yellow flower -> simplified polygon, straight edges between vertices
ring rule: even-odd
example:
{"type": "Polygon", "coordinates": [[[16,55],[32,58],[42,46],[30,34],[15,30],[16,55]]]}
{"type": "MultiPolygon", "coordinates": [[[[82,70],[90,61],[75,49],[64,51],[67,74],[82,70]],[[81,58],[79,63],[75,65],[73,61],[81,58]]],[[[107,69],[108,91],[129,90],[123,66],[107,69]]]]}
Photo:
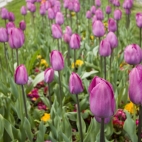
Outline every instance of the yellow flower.
{"type": "Polygon", "coordinates": [[[42,65],[46,67],[48,67],[48,65],[45,59],[41,59],[40,65],[42,66],[42,65]]]}
{"type": "Polygon", "coordinates": [[[104,22],[104,26],[107,28],[108,27],[108,23],[106,22],[104,22]]]}
{"type": "Polygon", "coordinates": [[[94,40],[94,36],[92,34],[90,37],[91,40],[94,40]]]}
{"type": "Polygon", "coordinates": [[[71,15],[72,17],[75,16],[76,13],[75,12],[71,12],[71,15]]]}
{"type": "Polygon", "coordinates": [[[46,113],[44,113],[44,114],[41,118],[41,120],[45,122],[49,120],[50,120],[50,114],[46,113]]]}
{"type": "Polygon", "coordinates": [[[42,57],[43,56],[39,55],[38,54],[37,59],[41,59],[42,57]]]}
{"type": "Polygon", "coordinates": [[[126,110],[132,114],[134,114],[135,113],[137,109],[136,105],[131,102],[127,104],[126,104],[124,108],[126,110]]]}
{"type": "Polygon", "coordinates": [[[76,67],[74,66],[78,67],[82,66],[84,63],[82,60],[76,60],[75,65],[73,62],[72,64],[72,68],[76,67]]]}

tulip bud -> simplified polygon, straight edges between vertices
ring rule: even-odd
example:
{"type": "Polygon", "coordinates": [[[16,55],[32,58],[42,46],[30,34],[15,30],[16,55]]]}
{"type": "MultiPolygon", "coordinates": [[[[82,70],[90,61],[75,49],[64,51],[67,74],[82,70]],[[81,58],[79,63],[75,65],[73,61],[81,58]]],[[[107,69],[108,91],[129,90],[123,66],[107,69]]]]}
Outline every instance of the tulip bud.
{"type": "Polygon", "coordinates": [[[43,3],[40,7],[40,15],[43,16],[46,14],[46,9],[44,4],[43,3]]]}
{"type": "Polygon", "coordinates": [[[123,8],[126,9],[131,9],[133,5],[133,2],[130,0],[125,0],[123,4],[123,8]]]}
{"type": "Polygon", "coordinates": [[[105,30],[104,26],[102,22],[98,20],[96,20],[93,24],[93,34],[97,37],[101,37],[105,34],[105,30]]]}
{"type": "Polygon", "coordinates": [[[121,10],[118,9],[114,11],[114,19],[116,20],[120,20],[122,16],[122,14],[121,10]]]}
{"type": "Polygon", "coordinates": [[[22,6],[20,11],[21,11],[22,16],[23,15],[26,15],[27,13],[27,8],[24,6],[22,6]]]}
{"type": "Polygon", "coordinates": [[[110,14],[111,12],[111,8],[112,7],[108,6],[106,8],[106,14],[110,14]]]}
{"type": "Polygon", "coordinates": [[[70,35],[71,37],[72,33],[72,30],[70,26],[67,26],[65,30],[65,33],[70,35]]]}
{"type": "Polygon", "coordinates": [[[118,45],[118,40],[116,36],[113,32],[109,32],[106,37],[106,40],[109,41],[111,48],[116,48],[118,45]]]}
{"type": "Polygon", "coordinates": [[[51,3],[48,1],[46,1],[45,4],[45,8],[47,11],[50,7],[51,9],[51,3]]]}
{"type": "Polygon", "coordinates": [[[27,84],[28,80],[28,76],[27,71],[24,65],[21,65],[17,67],[15,71],[14,77],[15,81],[16,84],[21,85],[27,84]]]}
{"type": "Polygon", "coordinates": [[[57,39],[62,38],[62,31],[61,27],[57,24],[53,24],[52,27],[52,36],[57,39]]]}
{"type": "Polygon", "coordinates": [[[11,29],[15,27],[15,24],[13,22],[9,22],[6,24],[6,28],[8,32],[9,35],[11,31],[11,29]]]}
{"type": "Polygon", "coordinates": [[[0,28],[0,42],[7,42],[8,41],[8,37],[7,30],[4,28],[0,28]]]}
{"type": "Polygon", "coordinates": [[[82,92],[83,92],[83,85],[81,79],[78,74],[77,74],[73,72],[70,77],[69,81],[69,85],[70,93],[73,94],[78,94],[82,92]]]}
{"type": "Polygon", "coordinates": [[[64,60],[62,55],[59,51],[55,50],[53,50],[50,54],[50,62],[51,64],[53,69],[57,71],[59,71],[63,69],[64,67],[64,60]]]}
{"type": "Polygon", "coordinates": [[[101,41],[99,51],[100,56],[102,56],[106,57],[111,55],[111,47],[109,42],[105,39],[101,41]]]}
{"type": "Polygon", "coordinates": [[[63,36],[64,41],[67,43],[71,42],[70,41],[70,37],[71,38],[69,34],[65,33],[63,36]]]}
{"type": "Polygon", "coordinates": [[[33,13],[36,11],[36,6],[32,3],[28,2],[27,5],[28,10],[33,13]]]}
{"type": "Polygon", "coordinates": [[[128,15],[132,14],[131,13],[131,9],[125,9],[125,13],[128,15]]]}
{"type": "Polygon", "coordinates": [[[89,100],[90,104],[90,109],[92,113],[93,113],[95,117],[103,118],[107,118],[111,117],[114,114],[115,110],[115,103],[114,92],[111,84],[105,80],[101,78],[97,77],[94,77],[90,84],[88,89],[90,96],[89,100]]]}
{"type": "Polygon", "coordinates": [[[17,28],[12,28],[10,33],[9,34],[9,44],[11,48],[18,48],[22,47],[22,46],[24,43],[25,38],[24,35],[23,31],[17,28]]]}
{"type": "Polygon", "coordinates": [[[129,74],[129,89],[128,87],[129,91],[129,97],[131,101],[135,104],[140,105],[142,105],[142,65],[138,65],[134,68],[133,68],[129,74]]]}
{"type": "Polygon", "coordinates": [[[19,23],[19,27],[23,32],[26,28],[26,24],[24,20],[23,20],[19,23]]]}
{"type": "Polygon", "coordinates": [[[129,45],[125,48],[124,53],[124,59],[128,64],[135,65],[140,63],[142,58],[142,51],[140,47],[136,44],[133,44],[129,45]]]}
{"type": "Polygon", "coordinates": [[[80,10],[80,3],[79,2],[75,2],[74,5],[74,10],[77,14],[80,10]]]}
{"type": "Polygon", "coordinates": [[[142,28],[142,13],[137,13],[136,16],[136,23],[139,28],[142,28]]]}
{"type": "Polygon", "coordinates": [[[9,18],[9,13],[7,9],[6,8],[2,8],[1,11],[1,18],[5,20],[9,18]]]}
{"type": "Polygon", "coordinates": [[[60,10],[60,6],[56,5],[53,7],[53,10],[56,16],[57,12],[58,12],[62,11],[60,10]]]}
{"type": "Polygon", "coordinates": [[[96,10],[96,8],[97,7],[93,6],[91,8],[91,13],[94,14],[95,14],[96,10]]]}
{"type": "Polygon", "coordinates": [[[68,6],[69,0],[64,0],[64,8],[66,8],[67,10],[68,6]]]}
{"type": "Polygon", "coordinates": [[[104,19],[104,15],[102,10],[101,9],[97,9],[95,13],[97,20],[103,21],[102,20],[104,19]]]}
{"type": "Polygon", "coordinates": [[[74,9],[74,5],[72,1],[69,1],[68,5],[68,9],[71,11],[75,10],[74,9]]]}
{"type": "Polygon", "coordinates": [[[96,15],[94,15],[92,19],[92,24],[97,20],[96,15]]]}
{"type": "Polygon", "coordinates": [[[64,17],[62,13],[61,12],[57,12],[56,15],[55,19],[56,23],[56,24],[61,25],[64,23],[64,17]]]}
{"type": "Polygon", "coordinates": [[[86,17],[87,19],[91,19],[92,15],[91,11],[87,11],[86,13],[86,17]]]}
{"type": "Polygon", "coordinates": [[[110,18],[108,21],[108,27],[109,31],[114,32],[117,30],[117,25],[114,19],[110,18]]]}
{"type": "Polygon", "coordinates": [[[95,5],[98,7],[102,6],[101,5],[101,1],[99,0],[95,0],[95,5]]]}
{"type": "Polygon", "coordinates": [[[113,5],[117,7],[121,6],[120,5],[120,4],[119,0],[113,0],[113,5]]]}
{"type": "Polygon", "coordinates": [[[47,12],[48,12],[48,18],[52,20],[53,19],[55,18],[55,14],[52,8],[49,8],[47,12]]]}
{"type": "Polygon", "coordinates": [[[9,12],[9,19],[8,17],[9,21],[13,22],[14,20],[15,22],[15,17],[13,13],[11,12],[9,12]]]}
{"type": "Polygon", "coordinates": [[[80,47],[80,41],[81,39],[79,35],[77,34],[72,34],[70,41],[69,45],[70,43],[70,48],[75,49],[81,48],[80,47]]]}
{"type": "Polygon", "coordinates": [[[54,77],[54,70],[51,68],[47,68],[44,73],[44,81],[47,83],[51,83],[53,81],[54,77]]]}

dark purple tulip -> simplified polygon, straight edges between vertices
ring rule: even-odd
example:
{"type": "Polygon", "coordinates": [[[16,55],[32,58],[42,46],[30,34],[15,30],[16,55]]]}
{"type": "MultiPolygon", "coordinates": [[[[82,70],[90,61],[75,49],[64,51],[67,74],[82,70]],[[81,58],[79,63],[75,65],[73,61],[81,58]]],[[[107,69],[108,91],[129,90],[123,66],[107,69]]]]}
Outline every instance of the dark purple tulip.
{"type": "Polygon", "coordinates": [[[100,44],[99,51],[100,56],[102,56],[106,57],[111,55],[111,47],[109,42],[105,39],[103,40],[102,40],[100,44]]]}
{"type": "Polygon", "coordinates": [[[114,114],[115,110],[115,103],[114,92],[111,84],[105,80],[101,78],[96,76],[97,77],[94,77],[90,84],[88,89],[90,96],[89,100],[90,104],[90,109],[92,113],[93,113],[95,117],[104,118],[109,118],[114,114]]]}
{"type": "Polygon", "coordinates": [[[70,35],[71,37],[72,33],[72,30],[70,26],[66,26],[65,33],[70,35]]]}
{"type": "Polygon", "coordinates": [[[132,14],[131,13],[131,9],[125,9],[125,13],[128,15],[132,14]]]}
{"type": "Polygon", "coordinates": [[[5,20],[9,18],[9,13],[7,9],[6,8],[2,8],[1,11],[1,18],[5,20]]]}
{"type": "Polygon", "coordinates": [[[136,23],[139,28],[142,28],[142,13],[137,13],[135,19],[136,17],[136,23]]]}
{"type": "Polygon", "coordinates": [[[59,71],[63,69],[64,67],[64,60],[62,54],[63,53],[61,53],[57,50],[53,50],[50,54],[50,62],[52,66],[53,69],[57,71],[59,71]]]}
{"type": "Polygon", "coordinates": [[[101,9],[97,9],[95,13],[97,20],[101,20],[100,21],[104,20],[104,15],[102,10],[101,9]]]}
{"type": "Polygon", "coordinates": [[[113,32],[109,32],[106,37],[106,40],[108,40],[112,49],[117,47],[118,45],[118,40],[116,36],[113,32]]]}
{"type": "Polygon", "coordinates": [[[51,20],[55,18],[55,14],[52,8],[49,8],[48,11],[48,18],[51,20]]]}
{"type": "Polygon", "coordinates": [[[70,93],[73,94],[78,94],[82,92],[83,92],[83,86],[82,81],[78,74],[77,74],[73,72],[70,77],[69,81],[69,85],[70,93]]]}
{"type": "Polygon", "coordinates": [[[125,48],[124,53],[124,59],[128,64],[135,65],[140,63],[142,58],[142,51],[140,47],[136,44],[133,44],[129,45],[125,48]]]}
{"type": "Polygon", "coordinates": [[[118,21],[119,20],[121,19],[122,15],[122,14],[121,10],[118,9],[114,11],[114,19],[118,21]]]}
{"type": "Polygon", "coordinates": [[[55,18],[55,20],[56,24],[61,25],[64,23],[64,17],[62,13],[61,12],[57,12],[55,18]]]}
{"type": "Polygon", "coordinates": [[[98,7],[102,6],[101,5],[101,1],[99,0],[95,0],[95,5],[98,7]]]}
{"type": "Polygon", "coordinates": [[[44,81],[47,83],[51,83],[53,81],[54,77],[54,70],[51,68],[47,68],[44,73],[44,81]]]}
{"type": "Polygon", "coordinates": [[[80,36],[77,34],[72,34],[70,41],[69,45],[70,43],[70,48],[75,49],[76,49],[80,48],[80,44],[81,40],[80,36]]]}
{"type": "Polygon", "coordinates": [[[88,10],[86,13],[86,17],[87,19],[91,19],[92,15],[91,11],[88,10]]]}
{"type": "Polygon", "coordinates": [[[123,8],[126,9],[131,9],[133,5],[133,2],[130,0],[125,0],[123,4],[123,8]]]}
{"type": "Polygon", "coordinates": [[[116,22],[113,18],[109,18],[108,23],[108,29],[109,31],[114,32],[117,30],[117,26],[116,22]]]}
{"type": "Polygon", "coordinates": [[[8,42],[8,34],[6,29],[4,28],[0,28],[0,42],[8,42]]]}
{"type": "Polygon", "coordinates": [[[71,36],[69,34],[65,33],[63,36],[63,40],[67,43],[71,42],[70,41],[71,36]]]}
{"type": "Polygon", "coordinates": [[[13,13],[11,12],[9,12],[9,18],[8,18],[10,22],[11,22],[15,21],[15,17],[13,13]]]}
{"type": "Polygon", "coordinates": [[[15,49],[22,47],[22,46],[24,43],[25,39],[23,31],[17,28],[12,28],[10,33],[9,34],[9,44],[11,48],[17,48],[15,49]]]}
{"type": "Polygon", "coordinates": [[[93,28],[93,34],[97,37],[101,37],[105,34],[105,30],[104,26],[102,22],[98,20],[96,20],[93,24],[92,30],[93,28]]]}
{"type": "Polygon", "coordinates": [[[133,68],[129,74],[129,97],[132,102],[137,105],[142,105],[142,86],[141,88],[142,84],[142,65],[138,65],[134,68],[133,68]]]}
{"type": "Polygon", "coordinates": [[[20,11],[22,15],[26,15],[27,13],[27,8],[24,6],[22,6],[20,11]]]}
{"type": "Polygon", "coordinates": [[[19,23],[19,27],[23,32],[26,28],[26,24],[24,20],[23,20],[19,23]]]}
{"type": "Polygon", "coordinates": [[[80,10],[80,3],[79,2],[75,2],[74,5],[74,10],[77,14],[80,10]]]}
{"type": "Polygon", "coordinates": [[[32,13],[34,13],[36,11],[36,7],[33,3],[29,3],[28,1],[27,6],[28,10],[32,13]]]}
{"type": "Polygon", "coordinates": [[[40,15],[43,16],[46,14],[46,9],[44,4],[43,3],[40,7],[40,15]]]}
{"type": "Polygon", "coordinates": [[[106,14],[110,14],[111,12],[111,8],[112,7],[108,6],[106,8],[106,14]]]}
{"type": "Polygon", "coordinates": [[[6,24],[6,28],[8,32],[9,35],[11,31],[11,29],[15,27],[15,24],[13,22],[9,22],[6,24]]]}
{"type": "Polygon", "coordinates": [[[91,11],[92,14],[95,14],[96,10],[96,7],[94,6],[92,6],[90,11],[91,11]]]}
{"type": "Polygon", "coordinates": [[[17,67],[15,71],[14,77],[15,83],[19,85],[23,85],[27,84],[28,80],[28,74],[25,66],[23,65],[21,65],[17,67]]]}
{"type": "Polygon", "coordinates": [[[62,31],[61,27],[57,24],[53,24],[51,30],[52,28],[52,36],[57,39],[62,38],[62,31]]]}

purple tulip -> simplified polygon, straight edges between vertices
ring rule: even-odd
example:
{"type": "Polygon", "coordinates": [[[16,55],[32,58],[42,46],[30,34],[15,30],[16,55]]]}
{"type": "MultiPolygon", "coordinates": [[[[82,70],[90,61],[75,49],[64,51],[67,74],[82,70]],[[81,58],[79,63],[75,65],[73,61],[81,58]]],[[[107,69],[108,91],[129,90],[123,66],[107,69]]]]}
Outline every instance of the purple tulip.
{"type": "Polygon", "coordinates": [[[70,43],[70,48],[75,49],[81,48],[80,47],[80,43],[81,39],[79,35],[77,34],[72,34],[70,41],[69,45],[70,43]]]}
{"type": "Polygon", "coordinates": [[[57,39],[62,38],[62,31],[61,27],[57,24],[53,24],[51,30],[52,28],[52,36],[57,39]]]}
{"type": "Polygon", "coordinates": [[[97,37],[101,37],[105,34],[105,30],[104,26],[102,22],[98,20],[96,20],[93,24],[93,34],[97,37]]]}
{"type": "Polygon", "coordinates": [[[118,21],[119,20],[121,19],[122,15],[122,14],[121,10],[118,9],[114,11],[114,19],[118,21]]]}
{"type": "Polygon", "coordinates": [[[2,8],[1,11],[1,18],[5,20],[9,18],[9,13],[7,9],[6,8],[2,8]]]}
{"type": "Polygon", "coordinates": [[[22,6],[20,11],[21,11],[22,16],[23,15],[26,15],[27,13],[27,8],[24,6],[22,6]]]}
{"type": "Polygon", "coordinates": [[[47,68],[44,73],[44,81],[47,83],[51,83],[53,81],[54,77],[54,70],[51,68],[47,68]]]}
{"type": "Polygon", "coordinates": [[[56,24],[61,25],[64,23],[64,17],[62,13],[61,12],[57,12],[55,18],[55,20],[56,24]]]}
{"type": "Polygon", "coordinates": [[[23,20],[19,23],[19,27],[23,32],[26,28],[26,24],[24,20],[23,20]]]}
{"type": "Polygon", "coordinates": [[[69,0],[64,0],[64,8],[68,9],[66,8],[68,8],[69,0]]]}
{"type": "Polygon", "coordinates": [[[50,54],[50,62],[52,66],[52,67],[54,70],[59,71],[63,69],[64,67],[64,60],[62,54],[57,50],[53,50],[50,54]]]}
{"type": "Polygon", "coordinates": [[[132,14],[131,13],[131,9],[125,9],[125,13],[128,15],[132,14]]]}
{"type": "Polygon", "coordinates": [[[8,32],[9,35],[11,31],[11,29],[15,27],[15,24],[13,22],[9,22],[6,24],[6,28],[8,32]]]}
{"type": "Polygon", "coordinates": [[[92,19],[92,24],[97,20],[96,15],[94,15],[92,19]]]}
{"type": "Polygon", "coordinates": [[[119,0],[113,0],[113,5],[117,7],[121,6],[120,5],[120,4],[119,0]]]}
{"type": "Polygon", "coordinates": [[[66,26],[65,33],[70,35],[71,37],[72,33],[72,30],[70,26],[66,26]]]}
{"type": "Polygon", "coordinates": [[[142,28],[142,13],[137,13],[136,16],[136,23],[139,28],[142,28]]]}
{"type": "Polygon", "coordinates": [[[22,47],[22,46],[24,43],[25,39],[23,31],[17,28],[12,28],[10,33],[9,34],[9,44],[11,48],[18,48],[22,47]]]}
{"type": "Polygon", "coordinates": [[[70,93],[73,94],[78,94],[82,92],[83,92],[83,85],[81,79],[78,74],[77,74],[73,72],[70,77],[69,81],[69,85],[70,93]]]}
{"type": "Polygon", "coordinates": [[[8,42],[8,34],[6,29],[4,28],[0,28],[0,42],[8,42]]]}
{"type": "Polygon", "coordinates": [[[40,7],[40,15],[43,16],[46,14],[46,9],[44,4],[43,3],[40,7]]]}
{"type": "Polygon", "coordinates": [[[112,7],[108,6],[106,8],[106,14],[110,14],[111,12],[111,8],[112,7]]]}
{"type": "Polygon", "coordinates": [[[74,5],[74,10],[77,14],[80,10],[80,3],[79,2],[75,2],[74,5]]]}
{"type": "Polygon", "coordinates": [[[88,89],[90,96],[89,100],[90,104],[90,109],[92,113],[93,113],[95,117],[104,118],[108,118],[112,116],[114,114],[115,110],[115,101],[113,89],[111,84],[105,80],[101,78],[97,77],[94,77],[90,84],[89,88],[88,89]]]}
{"type": "Polygon", "coordinates": [[[114,32],[117,30],[117,26],[116,22],[113,18],[109,18],[108,23],[108,29],[109,31],[114,32]]]}
{"type": "Polygon", "coordinates": [[[109,32],[106,37],[106,40],[109,42],[112,49],[117,47],[118,45],[118,40],[116,36],[113,32],[109,32]]]}
{"type": "Polygon", "coordinates": [[[24,65],[21,65],[17,67],[15,71],[14,77],[15,81],[16,84],[21,85],[27,84],[28,80],[28,76],[27,71],[24,65]]]}
{"type": "Polygon", "coordinates": [[[97,20],[101,20],[100,21],[104,20],[104,15],[102,10],[101,9],[97,9],[95,13],[97,20]]]}
{"type": "Polygon", "coordinates": [[[92,15],[91,11],[87,11],[86,13],[86,17],[87,19],[91,19],[92,15]]]}
{"type": "Polygon", "coordinates": [[[92,6],[90,11],[91,11],[92,14],[95,14],[96,10],[96,7],[94,6],[92,6]]]}
{"type": "Polygon", "coordinates": [[[51,20],[55,18],[55,14],[52,8],[49,8],[47,12],[48,12],[48,18],[51,20]]]}
{"type": "Polygon", "coordinates": [[[71,38],[72,37],[68,34],[66,32],[63,36],[63,40],[67,43],[69,43],[71,38]]]}
{"type": "Polygon", "coordinates": [[[51,9],[51,3],[48,1],[46,1],[45,4],[45,8],[47,11],[50,7],[51,9]]]}
{"type": "MultiPolygon", "coordinates": [[[[108,118],[104,118],[104,123],[106,124],[110,122],[111,118],[112,117],[106,117],[108,118]]],[[[100,123],[101,123],[101,118],[95,116],[96,121],[100,123]]]]}
{"type": "Polygon", "coordinates": [[[102,40],[100,44],[99,51],[100,56],[102,56],[106,57],[111,55],[111,47],[109,42],[105,39],[103,40],[102,40]]]}
{"type": "Polygon", "coordinates": [[[9,18],[8,18],[10,22],[11,22],[15,21],[15,17],[13,13],[11,12],[9,12],[9,18]]]}
{"type": "Polygon", "coordinates": [[[131,9],[133,5],[133,2],[130,0],[125,0],[123,4],[123,8],[126,9],[131,9]]]}
{"type": "Polygon", "coordinates": [[[36,6],[32,3],[28,2],[27,5],[28,10],[32,13],[34,13],[36,10],[36,6]]]}
{"type": "Polygon", "coordinates": [[[142,58],[142,51],[140,47],[136,44],[133,44],[129,45],[125,48],[124,53],[124,59],[128,64],[135,65],[140,63],[142,58]]]}
{"type": "Polygon", "coordinates": [[[142,105],[142,86],[141,88],[142,84],[142,65],[138,65],[134,68],[133,68],[129,74],[129,97],[131,101],[135,104],[140,105],[142,105]]]}
{"type": "Polygon", "coordinates": [[[74,9],[74,5],[72,1],[69,1],[68,4],[68,9],[71,11],[75,10],[74,9]]]}
{"type": "Polygon", "coordinates": [[[57,12],[61,12],[60,6],[56,5],[53,7],[53,10],[55,14],[55,16],[57,12]]]}
{"type": "Polygon", "coordinates": [[[102,6],[101,5],[101,1],[99,0],[95,0],[95,5],[98,7],[102,6]]]}

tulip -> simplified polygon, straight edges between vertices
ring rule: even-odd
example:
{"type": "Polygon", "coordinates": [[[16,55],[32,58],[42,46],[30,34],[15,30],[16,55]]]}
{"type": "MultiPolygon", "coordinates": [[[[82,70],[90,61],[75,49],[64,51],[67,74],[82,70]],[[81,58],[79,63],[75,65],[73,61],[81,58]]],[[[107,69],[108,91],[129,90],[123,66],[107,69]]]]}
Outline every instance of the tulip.
{"type": "Polygon", "coordinates": [[[15,83],[19,85],[23,85],[27,84],[28,80],[28,76],[27,71],[24,65],[21,65],[17,67],[15,71],[14,77],[15,81],[15,83]]]}
{"type": "Polygon", "coordinates": [[[36,6],[32,3],[28,2],[27,5],[28,10],[32,13],[34,13],[36,10],[36,6]]]}
{"type": "Polygon", "coordinates": [[[69,44],[71,36],[69,34],[65,33],[63,36],[64,41],[69,44]]]}
{"type": "Polygon", "coordinates": [[[106,8],[106,14],[108,14],[108,16],[111,12],[111,8],[112,7],[108,6],[106,8]]]}
{"type": "Polygon", "coordinates": [[[56,5],[53,7],[53,10],[56,16],[57,12],[60,12],[61,11],[60,6],[56,5]]]}
{"type": "Polygon", "coordinates": [[[70,43],[70,48],[75,49],[81,48],[80,47],[80,41],[81,39],[79,35],[77,34],[72,34],[70,41],[69,45],[70,43]]]}
{"type": "Polygon", "coordinates": [[[46,1],[45,4],[45,8],[47,11],[50,7],[51,9],[51,3],[48,1],[46,1]]]}
{"type": "Polygon", "coordinates": [[[105,34],[105,30],[104,26],[102,22],[98,20],[96,20],[93,24],[93,34],[97,37],[101,37],[105,34]]]}
{"type": "Polygon", "coordinates": [[[8,34],[6,29],[4,28],[0,28],[0,42],[4,42],[3,43],[8,41],[8,34]]]}
{"type": "Polygon", "coordinates": [[[86,17],[87,19],[91,19],[92,15],[91,11],[87,11],[86,13],[86,17]]]}
{"type": "Polygon", "coordinates": [[[117,30],[117,25],[114,19],[110,18],[108,21],[108,27],[109,31],[114,32],[117,30]]]}
{"type": "Polygon", "coordinates": [[[113,5],[117,7],[121,6],[120,5],[120,4],[119,0],[113,0],[113,5]]]}
{"type": "Polygon", "coordinates": [[[68,8],[69,0],[64,0],[64,4],[63,4],[65,9],[67,9],[68,8]]]}
{"type": "Polygon", "coordinates": [[[47,12],[48,12],[48,18],[51,20],[55,18],[55,14],[52,8],[49,8],[47,12]]]}
{"type": "Polygon", "coordinates": [[[53,24],[51,30],[52,28],[52,36],[57,39],[62,38],[62,31],[61,27],[57,24],[53,24]]]}
{"type": "Polygon", "coordinates": [[[43,16],[46,14],[46,9],[44,4],[43,3],[40,7],[40,15],[43,16]]]}
{"type": "Polygon", "coordinates": [[[51,68],[47,68],[44,73],[44,81],[47,83],[51,83],[53,81],[54,77],[54,70],[51,68]]]}
{"type": "Polygon", "coordinates": [[[113,32],[109,32],[106,37],[106,40],[108,40],[112,49],[117,47],[118,45],[118,40],[116,36],[113,32]]]}
{"type": "Polygon", "coordinates": [[[64,17],[62,13],[61,12],[57,12],[57,13],[55,18],[56,24],[61,25],[64,23],[64,17]]]}
{"type": "Polygon", "coordinates": [[[1,18],[5,20],[9,18],[9,13],[7,9],[6,8],[2,8],[1,11],[1,18]]]}
{"type": "Polygon", "coordinates": [[[109,42],[105,39],[101,41],[99,50],[99,54],[102,56],[106,57],[111,55],[111,47],[109,42]]]}
{"type": "Polygon", "coordinates": [[[27,13],[27,8],[24,6],[22,6],[20,11],[23,16],[24,14],[24,17],[27,13]]]}
{"type": "Polygon", "coordinates": [[[97,20],[103,21],[102,20],[104,19],[104,15],[102,10],[101,9],[97,9],[95,13],[97,20]]]}
{"type": "Polygon", "coordinates": [[[9,22],[6,24],[6,28],[8,32],[9,35],[11,31],[11,29],[15,27],[15,24],[13,22],[9,22]]]}
{"type": "Polygon", "coordinates": [[[123,8],[126,9],[131,9],[133,5],[133,2],[130,0],[125,0],[123,4],[123,8]]]}
{"type": "Polygon", "coordinates": [[[91,8],[91,13],[94,14],[95,14],[96,10],[96,8],[97,7],[93,6],[91,8]]]}
{"type": "Polygon", "coordinates": [[[114,11],[114,19],[118,21],[119,20],[121,19],[122,15],[122,14],[121,10],[118,9],[114,11]]]}
{"type": "Polygon", "coordinates": [[[26,24],[24,20],[23,20],[19,23],[19,27],[23,32],[26,28],[26,24]]]}
{"type": "Polygon", "coordinates": [[[131,9],[125,9],[125,11],[126,15],[130,15],[131,13],[131,9]]]}
{"type": "MultiPolygon", "coordinates": [[[[111,118],[109,116],[108,118],[104,118],[104,123],[106,124],[110,122],[111,118]]],[[[101,123],[101,118],[100,118],[96,116],[95,117],[95,118],[97,122],[101,123]]]]}
{"type": "Polygon", "coordinates": [[[9,34],[9,44],[11,48],[17,48],[15,49],[22,47],[22,46],[24,43],[25,38],[24,35],[23,31],[17,28],[12,28],[10,33],[9,34]]]}
{"type": "Polygon", "coordinates": [[[98,7],[102,6],[101,5],[101,1],[99,0],[95,0],[95,5],[98,7]]]}
{"type": "Polygon", "coordinates": [[[72,1],[69,1],[68,4],[68,9],[71,11],[75,10],[74,9],[74,5],[72,1]]]}
{"type": "Polygon", "coordinates": [[[52,67],[54,70],[59,71],[63,69],[64,67],[64,60],[62,54],[57,50],[53,50],[50,54],[50,62],[52,66],[52,67]]]}
{"type": "Polygon", "coordinates": [[[15,17],[13,13],[11,12],[9,12],[9,19],[8,17],[9,21],[13,22],[14,20],[15,22],[15,17]]]}
{"type": "Polygon", "coordinates": [[[71,37],[72,33],[72,30],[70,26],[67,26],[65,30],[65,33],[70,35],[71,37]]]}
{"type": "Polygon", "coordinates": [[[77,14],[80,10],[80,3],[79,2],[75,2],[74,5],[74,10],[77,14]]]}
{"type": "Polygon", "coordinates": [[[128,64],[135,65],[140,63],[142,58],[142,51],[140,47],[136,44],[133,44],[129,45],[125,48],[124,53],[124,59],[128,64]]]}

